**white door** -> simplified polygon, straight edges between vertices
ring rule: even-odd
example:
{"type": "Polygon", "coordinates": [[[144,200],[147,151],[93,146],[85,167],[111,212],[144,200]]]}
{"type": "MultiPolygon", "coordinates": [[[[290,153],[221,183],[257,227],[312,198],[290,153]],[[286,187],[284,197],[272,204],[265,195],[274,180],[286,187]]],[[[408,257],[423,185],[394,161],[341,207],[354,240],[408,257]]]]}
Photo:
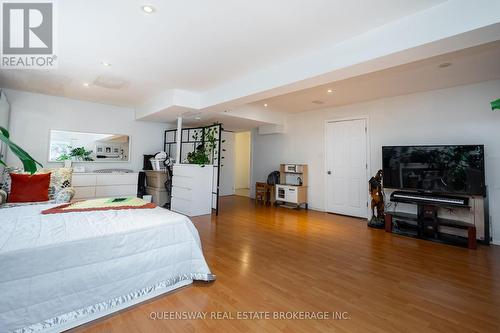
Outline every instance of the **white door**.
{"type": "Polygon", "coordinates": [[[367,181],[367,144],[366,119],[360,119],[358,120],[351,120],[331,122],[327,122],[326,135],[326,171],[327,201],[326,206],[328,212],[359,217],[367,217],[368,188],[367,181]]]}

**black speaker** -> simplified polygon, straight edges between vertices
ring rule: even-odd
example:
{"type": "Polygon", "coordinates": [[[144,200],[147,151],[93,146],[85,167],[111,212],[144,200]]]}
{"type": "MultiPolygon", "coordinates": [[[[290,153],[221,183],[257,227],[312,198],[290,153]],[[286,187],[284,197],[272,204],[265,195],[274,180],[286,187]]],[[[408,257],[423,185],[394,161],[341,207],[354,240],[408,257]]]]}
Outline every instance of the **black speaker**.
{"type": "Polygon", "coordinates": [[[144,171],[140,171],[138,177],[138,182],[137,195],[140,199],[141,198],[146,194],[146,174],[144,171]]]}

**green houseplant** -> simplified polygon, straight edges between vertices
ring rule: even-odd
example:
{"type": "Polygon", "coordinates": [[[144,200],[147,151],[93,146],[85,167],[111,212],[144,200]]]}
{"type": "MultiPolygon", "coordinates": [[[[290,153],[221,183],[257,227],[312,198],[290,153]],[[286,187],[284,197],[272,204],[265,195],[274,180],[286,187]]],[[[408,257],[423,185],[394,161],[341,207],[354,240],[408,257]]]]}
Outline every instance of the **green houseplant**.
{"type": "Polygon", "coordinates": [[[201,144],[192,152],[188,153],[187,158],[187,159],[190,164],[194,164],[203,165],[210,163],[207,151],[203,144],[201,144]]]}
{"type": "MultiPolygon", "coordinates": [[[[10,135],[8,131],[4,128],[0,126],[0,141],[5,143],[10,149],[21,161],[23,165],[25,171],[34,174],[37,170],[37,165],[43,168],[43,165],[34,159],[24,150],[16,144],[10,140],[10,135]]],[[[0,158],[0,164],[7,166],[5,162],[0,158]]]]}
{"type": "Polygon", "coordinates": [[[57,161],[65,161],[69,160],[76,161],[94,161],[94,159],[90,155],[94,152],[91,150],[87,150],[83,147],[80,147],[74,148],[70,146],[66,146],[66,152],[60,155],[57,159],[57,161]]]}
{"type": "Polygon", "coordinates": [[[91,156],[91,155],[93,151],[91,150],[87,150],[83,147],[78,147],[76,148],[72,148],[69,155],[71,157],[78,161],[93,161],[93,159],[91,156]]]}

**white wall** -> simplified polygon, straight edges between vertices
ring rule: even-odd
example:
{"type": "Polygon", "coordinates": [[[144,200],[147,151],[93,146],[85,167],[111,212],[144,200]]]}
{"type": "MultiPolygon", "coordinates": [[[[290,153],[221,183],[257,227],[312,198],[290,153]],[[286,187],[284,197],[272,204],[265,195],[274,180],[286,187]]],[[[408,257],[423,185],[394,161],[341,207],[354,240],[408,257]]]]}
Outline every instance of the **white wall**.
{"type": "Polygon", "coordinates": [[[223,131],[221,138],[224,141],[221,146],[222,149],[221,156],[225,158],[221,160],[221,168],[220,172],[221,176],[219,186],[219,195],[222,196],[233,195],[235,192],[234,179],[235,181],[235,157],[234,153],[235,135],[233,132],[223,131]]]}
{"type": "MultiPolygon", "coordinates": [[[[2,127],[6,129],[8,129],[9,125],[10,109],[9,104],[4,92],[0,89],[0,127],[2,127]]],[[[0,143],[0,159],[5,162],[4,155],[6,155],[7,147],[5,143],[1,142],[0,143]]],[[[0,173],[3,172],[4,166],[0,164],[0,173]]]]}
{"type": "Polygon", "coordinates": [[[309,165],[309,204],[312,209],[325,210],[324,185],[324,129],[326,120],[365,116],[369,118],[370,169],[373,175],[381,166],[381,146],[387,145],[432,144],[484,144],[486,156],[486,180],[489,190],[490,220],[492,224],[493,238],[496,243],[500,242],[500,175],[500,112],[492,112],[489,102],[500,97],[500,80],[476,84],[401,96],[345,106],[289,115],[286,121],[286,134],[260,135],[254,133],[252,149],[253,159],[252,182],[266,179],[268,173],[278,168],[280,163],[304,163],[309,165]]]}
{"type": "Polygon", "coordinates": [[[234,185],[236,189],[240,189],[249,188],[250,184],[250,168],[251,154],[251,132],[240,132],[235,134],[235,143],[234,147],[235,151],[235,178],[234,185]]]}
{"type": "MultiPolygon", "coordinates": [[[[12,139],[45,166],[61,166],[61,163],[48,163],[49,135],[49,129],[70,130],[88,132],[120,134],[130,135],[131,141],[130,162],[84,163],[87,171],[104,168],[125,168],[137,171],[142,169],[143,161],[143,154],[151,154],[163,150],[163,136],[164,130],[172,126],[160,123],[136,121],[133,109],[45,95],[11,90],[4,90],[11,105],[11,115],[9,127],[12,139]]],[[[10,151],[7,156],[8,165],[20,165],[20,161],[10,151]]]]}

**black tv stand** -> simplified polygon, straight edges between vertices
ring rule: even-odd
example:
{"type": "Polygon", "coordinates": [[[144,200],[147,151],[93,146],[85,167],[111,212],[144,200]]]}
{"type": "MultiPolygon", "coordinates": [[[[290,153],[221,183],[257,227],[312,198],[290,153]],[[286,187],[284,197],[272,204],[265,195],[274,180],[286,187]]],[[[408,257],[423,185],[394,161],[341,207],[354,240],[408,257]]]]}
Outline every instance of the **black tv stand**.
{"type": "Polygon", "coordinates": [[[400,202],[417,205],[417,214],[390,212],[386,212],[385,221],[385,228],[386,232],[391,232],[413,237],[449,243],[464,245],[471,249],[477,248],[476,235],[476,227],[472,224],[449,219],[438,218],[437,213],[439,207],[461,208],[470,209],[468,198],[464,197],[441,195],[426,193],[403,191],[394,191],[390,197],[392,202],[400,202]],[[467,240],[462,237],[451,235],[440,232],[440,226],[443,226],[467,230],[467,240]]]}

